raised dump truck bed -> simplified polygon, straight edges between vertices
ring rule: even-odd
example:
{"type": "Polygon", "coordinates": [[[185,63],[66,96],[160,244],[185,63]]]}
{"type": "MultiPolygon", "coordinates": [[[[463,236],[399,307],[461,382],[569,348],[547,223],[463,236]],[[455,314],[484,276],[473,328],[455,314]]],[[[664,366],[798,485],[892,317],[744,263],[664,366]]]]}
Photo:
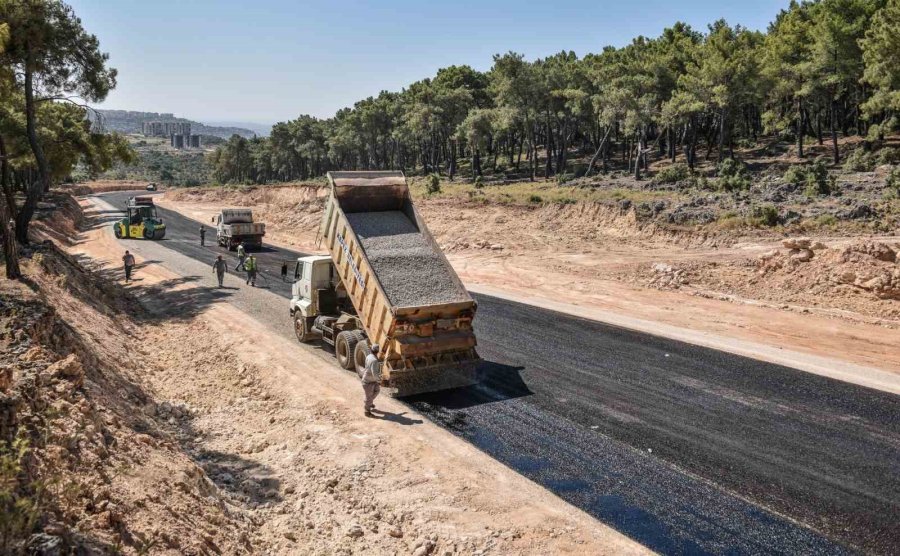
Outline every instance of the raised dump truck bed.
{"type": "MultiPolygon", "coordinates": [[[[320,310],[331,303],[332,293],[310,286],[309,302],[305,302],[302,291],[295,294],[291,310],[304,312],[307,337],[320,337],[333,344],[340,363],[347,368],[362,367],[369,344],[378,344],[384,365],[383,381],[397,396],[469,385],[478,382],[476,340],[472,326],[476,306],[414,207],[404,175],[399,172],[332,172],[327,175],[331,188],[320,228],[320,236],[333,265],[337,309],[320,310]],[[346,300],[342,311],[340,299],[346,300]]],[[[311,265],[323,258],[310,257],[311,265]]]]}

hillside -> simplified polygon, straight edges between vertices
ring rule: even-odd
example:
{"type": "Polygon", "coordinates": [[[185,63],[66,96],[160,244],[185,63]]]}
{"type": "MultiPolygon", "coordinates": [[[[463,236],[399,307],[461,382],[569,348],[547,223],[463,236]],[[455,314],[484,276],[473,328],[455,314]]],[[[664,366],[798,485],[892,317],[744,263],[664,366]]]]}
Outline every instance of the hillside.
{"type": "Polygon", "coordinates": [[[252,138],[256,133],[249,129],[239,127],[223,126],[211,126],[195,121],[175,116],[171,113],[164,113],[116,110],[101,110],[96,110],[102,117],[106,129],[123,133],[141,133],[141,126],[143,122],[154,121],[191,123],[192,132],[196,134],[213,136],[223,138],[228,138],[235,134],[247,138],[252,138]]]}

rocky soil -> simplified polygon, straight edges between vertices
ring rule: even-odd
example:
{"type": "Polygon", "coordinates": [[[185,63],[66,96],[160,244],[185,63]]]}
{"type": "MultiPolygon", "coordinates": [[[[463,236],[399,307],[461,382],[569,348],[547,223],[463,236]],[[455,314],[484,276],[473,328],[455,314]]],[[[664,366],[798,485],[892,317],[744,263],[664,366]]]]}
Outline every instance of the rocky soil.
{"type": "Polygon", "coordinates": [[[897,257],[900,243],[867,240],[846,242],[830,245],[804,237],[783,240],[783,247],[765,252],[760,255],[733,260],[643,264],[631,272],[630,279],[661,289],[678,289],[707,294],[711,292],[749,299],[760,299],[785,306],[816,307],[877,317],[891,321],[900,321],[900,264],[897,257]]]}

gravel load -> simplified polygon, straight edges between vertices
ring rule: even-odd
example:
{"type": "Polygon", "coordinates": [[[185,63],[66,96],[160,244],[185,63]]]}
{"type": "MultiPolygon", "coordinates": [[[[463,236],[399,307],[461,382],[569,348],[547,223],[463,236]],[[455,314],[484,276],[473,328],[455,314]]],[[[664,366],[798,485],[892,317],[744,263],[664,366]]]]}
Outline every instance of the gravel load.
{"type": "Polygon", "coordinates": [[[439,253],[435,251],[413,222],[401,211],[346,213],[348,220],[360,241],[373,268],[391,304],[400,307],[441,304],[470,300],[468,293],[455,282],[453,271],[439,253]]]}

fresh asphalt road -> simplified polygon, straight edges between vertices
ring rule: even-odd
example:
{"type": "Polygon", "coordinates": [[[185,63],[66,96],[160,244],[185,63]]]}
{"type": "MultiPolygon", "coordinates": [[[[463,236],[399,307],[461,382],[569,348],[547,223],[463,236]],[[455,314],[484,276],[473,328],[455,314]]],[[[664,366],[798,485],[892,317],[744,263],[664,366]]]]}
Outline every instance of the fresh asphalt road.
{"type": "MultiPolygon", "coordinates": [[[[413,397],[405,400],[424,415],[593,516],[656,551],[682,554],[817,553],[898,553],[900,541],[900,397],[784,367],[479,294],[476,327],[485,378],[480,386],[413,397]]],[[[214,229],[207,225],[207,247],[199,247],[199,223],[172,211],[159,209],[169,231],[161,246],[209,265],[217,253],[228,253],[216,245],[214,229]]],[[[269,291],[288,298],[291,286],[277,277],[282,261],[294,261],[300,253],[267,247],[257,257],[269,291]]],[[[132,193],[114,193],[101,196],[110,204],[121,207],[132,193]]]]}

